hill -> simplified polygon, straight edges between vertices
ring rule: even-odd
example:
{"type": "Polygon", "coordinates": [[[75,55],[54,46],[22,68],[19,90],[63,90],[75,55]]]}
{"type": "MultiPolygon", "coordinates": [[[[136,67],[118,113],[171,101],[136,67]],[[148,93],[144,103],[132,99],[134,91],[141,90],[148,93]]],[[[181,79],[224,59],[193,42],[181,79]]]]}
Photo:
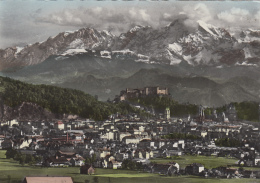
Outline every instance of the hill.
{"type": "Polygon", "coordinates": [[[22,119],[34,119],[60,117],[63,113],[69,114],[73,114],[78,115],[85,118],[92,118],[96,120],[102,120],[107,118],[110,114],[118,112],[122,113],[135,112],[139,112],[125,104],[112,104],[98,101],[95,97],[78,90],[72,89],[61,88],[53,86],[43,85],[37,85],[29,84],[19,81],[4,77],[0,77],[1,99],[0,107],[1,109],[1,119],[11,119],[15,118],[22,119]]]}

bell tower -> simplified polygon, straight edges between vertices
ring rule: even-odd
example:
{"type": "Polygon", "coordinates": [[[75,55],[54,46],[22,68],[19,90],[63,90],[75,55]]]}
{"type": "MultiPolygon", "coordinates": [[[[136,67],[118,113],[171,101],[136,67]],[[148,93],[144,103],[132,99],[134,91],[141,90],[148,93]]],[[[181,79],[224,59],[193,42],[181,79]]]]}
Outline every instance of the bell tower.
{"type": "Polygon", "coordinates": [[[165,115],[165,119],[168,119],[166,120],[170,119],[170,108],[168,106],[165,110],[164,115],[165,115]]]}

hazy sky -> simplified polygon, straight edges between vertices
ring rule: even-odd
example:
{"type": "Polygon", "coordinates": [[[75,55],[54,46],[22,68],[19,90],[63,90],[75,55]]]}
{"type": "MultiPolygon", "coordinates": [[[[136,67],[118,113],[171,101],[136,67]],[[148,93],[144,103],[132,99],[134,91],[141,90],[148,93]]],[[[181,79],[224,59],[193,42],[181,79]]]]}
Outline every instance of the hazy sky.
{"type": "Polygon", "coordinates": [[[186,17],[185,23],[189,26],[196,26],[196,20],[202,20],[207,23],[226,28],[230,28],[235,27],[260,29],[260,3],[251,1],[238,2],[224,1],[192,1],[140,1],[136,0],[130,1],[118,1],[106,0],[102,1],[90,0],[75,0],[71,1],[65,0],[58,0],[54,1],[50,0],[0,0],[0,48],[5,48],[11,46],[21,46],[27,44],[46,40],[49,36],[54,36],[60,32],[68,30],[76,30],[83,27],[92,27],[101,30],[109,30],[115,34],[126,31],[134,25],[149,25],[155,28],[165,26],[174,20],[181,17],[186,17]]]}

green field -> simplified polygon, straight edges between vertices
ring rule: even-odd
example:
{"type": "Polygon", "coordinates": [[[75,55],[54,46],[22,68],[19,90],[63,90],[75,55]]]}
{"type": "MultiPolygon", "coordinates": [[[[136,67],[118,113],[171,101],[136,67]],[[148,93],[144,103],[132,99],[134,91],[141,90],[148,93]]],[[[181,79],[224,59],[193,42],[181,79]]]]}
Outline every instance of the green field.
{"type": "Polygon", "coordinates": [[[185,168],[188,165],[194,163],[200,163],[204,165],[207,169],[215,168],[220,166],[235,165],[235,164],[238,160],[233,158],[229,158],[210,156],[181,156],[180,158],[174,159],[166,159],[158,158],[150,160],[153,161],[157,163],[162,163],[175,162],[179,164],[181,168],[185,168]]]}
{"type": "MultiPolygon", "coordinates": [[[[79,167],[59,168],[44,168],[36,167],[22,166],[16,162],[9,159],[5,159],[5,151],[0,150],[0,183],[20,183],[25,176],[68,176],[72,177],[75,183],[140,183],[158,183],[189,182],[193,183],[218,182],[227,182],[225,183],[234,182],[238,183],[251,182],[260,182],[260,180],[252,179],[206,179],[201,177],[189,176],[170,177],[160,176],[155,174],[145,173],[138,173],[137,171],[121,170],[101,169],[97,169],[96,175],[88,176],[90,175],[83,175],[79,174],[79,167]]],[[[187,161],[188,163],[188,157],[186,157],[187,161]]]]}

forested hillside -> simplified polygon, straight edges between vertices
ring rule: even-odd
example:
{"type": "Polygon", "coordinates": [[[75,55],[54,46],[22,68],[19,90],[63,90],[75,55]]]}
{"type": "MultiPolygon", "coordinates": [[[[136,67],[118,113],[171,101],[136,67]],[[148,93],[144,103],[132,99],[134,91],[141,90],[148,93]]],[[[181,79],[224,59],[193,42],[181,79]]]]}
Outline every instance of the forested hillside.
{"type": "Polygon", "coordinates": [[[56,114],[64,114],[62,113],[71,114],[76,114],[82,117],[88,118],[92,118],[96,120],[101,120],[106,119],[109,115],[117,112],[125,114],[132,112],[140,112],[135,109],[127,104],[123,103],[117,104],[113,104],[105,102],[100,102],[94,97],[81,91],[76,90],[72,89],[66,89],[53,86],[41,85],[36,85],[24,83],[19,81],[4,77],[0,77],[0,89],[1,97],[3,101],[4,105],[11,107],[16,107],[20,105],[24,102],[34,103],[56,114]]]}

